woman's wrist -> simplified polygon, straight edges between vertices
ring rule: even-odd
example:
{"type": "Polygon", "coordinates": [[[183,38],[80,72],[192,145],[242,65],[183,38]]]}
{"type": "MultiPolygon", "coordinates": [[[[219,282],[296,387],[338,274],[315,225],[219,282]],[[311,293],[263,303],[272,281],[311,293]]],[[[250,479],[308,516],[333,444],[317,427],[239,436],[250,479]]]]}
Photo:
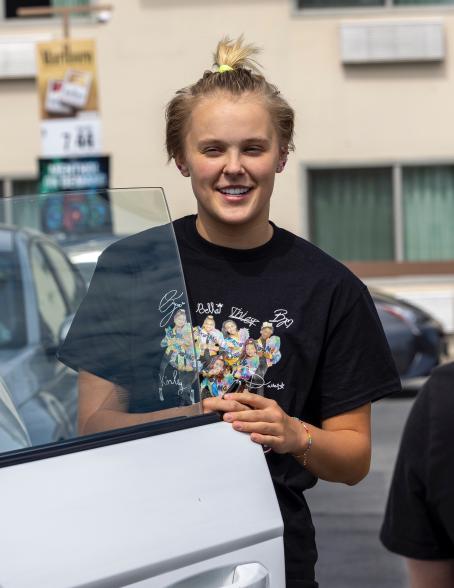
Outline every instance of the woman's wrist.
{"type": "Polygon", "coordinates": [[[308,427],[302,420],[297,417],[293,417],[299,424],[301,434],[302,442],[299,446],[300,447],[290,454],[305,467],[307,466],[309,454],[312,446],[312,436],[308,427]]]}

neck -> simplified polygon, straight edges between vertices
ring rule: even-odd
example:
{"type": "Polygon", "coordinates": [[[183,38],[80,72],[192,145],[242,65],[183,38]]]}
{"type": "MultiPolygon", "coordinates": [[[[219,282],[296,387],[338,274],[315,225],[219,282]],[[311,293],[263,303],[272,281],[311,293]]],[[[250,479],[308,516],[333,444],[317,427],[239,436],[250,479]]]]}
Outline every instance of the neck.
{"type": "Polygon", "coordinates": [[[250,249],[258,247],[268,242],[273,237],[273,228],[267,219],[258,219],[247,224],[242,224],[238,225],[234,224],[230,225],[225,223],[218,222],[214,219],[201,214],[199,211],[196,221],[196,227],[200,236],[206,240],[216,245],[237,249],[250,249]]]}

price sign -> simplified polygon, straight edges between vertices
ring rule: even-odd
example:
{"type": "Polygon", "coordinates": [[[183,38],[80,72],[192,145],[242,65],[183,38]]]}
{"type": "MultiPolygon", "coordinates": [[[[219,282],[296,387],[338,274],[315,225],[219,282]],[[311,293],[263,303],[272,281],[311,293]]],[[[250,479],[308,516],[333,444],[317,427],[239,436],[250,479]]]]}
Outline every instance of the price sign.
{"type": "Polygon", "coordinates": [[[41,151],[44,157],[56,157],[75,156],[94,155],[102,152],[101,141],[101,125],[99,117],[95,117],[64,119],[46,120],[41,123],[41,151]]]}

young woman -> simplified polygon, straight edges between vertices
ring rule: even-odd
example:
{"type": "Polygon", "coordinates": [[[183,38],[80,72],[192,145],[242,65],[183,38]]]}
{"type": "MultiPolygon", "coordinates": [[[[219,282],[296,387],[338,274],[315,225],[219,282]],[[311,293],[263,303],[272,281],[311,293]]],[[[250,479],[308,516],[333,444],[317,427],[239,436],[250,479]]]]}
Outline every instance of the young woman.
{"type": "MultiPolygon", "coordinates": [[[[197,82],[178,91],[168,106],[166,140],[169,159],[174,160],[181,174],[190,181],[197,205],[197,214],[173,222],[185,276],[193,324],[204,324],[203,305],[209,299],[220,311],[215,320],[223,321],[233,318],[249,329],[252,339],[260,339],[260,324],[273,324],[274,334],[280,340],[280,360],[268,368],[263,396],[248,391],[203,400],[204,411],[219,411],[233,428],[249,435],[252,441],[270,448],[267,459],[284,520],[287,588],[315,587],[314,566],[317,556],[311,517],[303,493],[320,479],[354,485],[368,473],[370,461],[370,402],[399,390],[399,380],[375,308],[365,286],[346,268],[308,242],[269,222],[270,203],[276,174],[282,173],[293,144],[294,113],[279,91],[258,72],[252,58],[258,50],[240,41],[221,40],[215,53],[215,70],[206,72],[197,82]]],[[[71,335],[60,356],[65,362],[80,369],[80,431],[84,433],[153,420],[150,404],[127,402],[117,388],[126,388],[132,397],[128,364],[118,376],[107,364],[115,357],[94,361],[93,354],[104,347],[98,337],[83,360],[71,347],[71,335]]],[[[110,248],[92,282],[91,292],[112,292],[111,288],[99,286],[108,259],[128,248],[121,241],[110,248]]],[[[133,258],[142,274],[151,248],[144,243],[133,258]]],[[[75,334],[86,313],[84,304],[72,329],[75,334]]],[[[105,316],[119,316],[124,305],[120,302],[105,316]]],[[[112,354],[123,344],[118,335],[116,347],[109,346],[112,354]]],[[[173,408],[164,413],[171,417],[173,408]]]]}

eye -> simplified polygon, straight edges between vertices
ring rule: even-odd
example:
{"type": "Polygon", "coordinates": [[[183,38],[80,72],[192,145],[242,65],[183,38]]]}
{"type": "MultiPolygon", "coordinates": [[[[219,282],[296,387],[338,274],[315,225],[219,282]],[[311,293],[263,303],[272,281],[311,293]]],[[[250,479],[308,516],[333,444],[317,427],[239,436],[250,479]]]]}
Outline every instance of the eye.
{"type": "Polygon", "coordinates": [[[246,153],[254,155],[259,154],[263,152],[263,147],[256,145],[252,145],[247,147],[246,147],[245,151],[246,153]]]}
{"type": "Polygon", "coordinates": [[[204,148],[202,152],[205,155],[211,156],[215,156],[221,153],[222,151],[220,147],[218,146],[211,146],[204,148]]]}

